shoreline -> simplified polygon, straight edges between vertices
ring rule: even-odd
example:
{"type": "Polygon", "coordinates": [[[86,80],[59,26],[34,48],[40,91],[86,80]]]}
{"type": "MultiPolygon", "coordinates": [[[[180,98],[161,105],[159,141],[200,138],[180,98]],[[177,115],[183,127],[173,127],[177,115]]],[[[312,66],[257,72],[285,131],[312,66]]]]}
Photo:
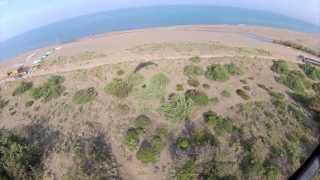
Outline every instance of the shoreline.
{"type": "MultiPolygon", "coordinates": [[[[20,66],[33,67],[36,61],[47,65],[34,73],[36,75],[51,73],[67,72],[73,70],[86,69],[86,67],[93,67],[110,64],[115,64],[150,60],[171,57],[189,57],[194,55],[198,55],[196,50],[194,52],[184,49],[180,52],[174,52],[176,48],[188,47],[188,44],[194,44],[196,49],[198,46],[207,46],[211,43],[217,43],[230,48],[246,48],[261,49],[269,51],[277,58],[290,59],[295,60],[298,55],[306,55],[305,53],[272,43],[273,39],[300,41],[311,47],[320,47],[320,40],[313,35],[283,29],[268,27],[240,25],[189,25],[187,26],[173,26],[109,32],[80,38],[71,42],[53,45],[33,50],[18,56],[0,64],[0,79],[6,79],[7,72],[10,72],[20,66]],[[51,62],[58,57],[64,58],[68,62],[51,62]],[[88,53],[97,57],[86,59],[80,56],[88,57],[88,53]],[[143,50],[149,46],[150,50],[143,52],[143,50]],[[76,59],[71,62],[70,58],[76,59]],[[161,51],[171,51],[169,52],[163,52],[161,51]]],[[[216,56],[215,52],[205,52],[211,56],[216,56]]],[[[218,54],[222,56],[227,54],[218,54]]]]}
{"type": "MultiPolygon", "coordinates": [[[[146,27],[147,28],[130,29],[118,31],[113,31],[100,33],[87,36],[78,38],[71,40],[55,44],[51,44],[30,50],[25,51],[27,52],[22,53],[10,58],[4,59],[0,61],[0,66],[16,59],[20,57],[35,51],[40,50],[53,48],[59,46],[75,43],[85,40],[90,39],[102,38],[106,36],[110,36],[121,35],[130,33],[141,32],[160,29],[169,29],[174,28],[172,29],[181,28],[194,28],[199,27],[199,28],[203,27],[216,28],[238,28],[243,31],[243,29],[258,29],[268,31],[273,31],[273,30],[286,32],[293,33],[299,33],[317,37],[320,38],[320,33],[310,32],[295,31],[290,29],[284,28],[265,26],[256,25],[238,24],[214,24],[216,25],[208,24],[198,24],[194,25],[182,25],[168,26],[146,27]]],[[[256,36],[255,32],[248,33],[248,35],[251,34],[254,36],[256,36]]],[[[232,33],[236,33],[234,32],[229,32],[232,33]]],[[[244,33],[242,32],[237,32],[240,33],[244,33]]],[[[218,31],[216,30],[216,32],[220,32],[218,31]]],[[[261,36],[263,35],[259,35],[257,36],[261,36]]],[[[269,40],[271,40],[270,37],[269,40]]],[[[319,45],[320,47],[320,42],[319,45]]]]}

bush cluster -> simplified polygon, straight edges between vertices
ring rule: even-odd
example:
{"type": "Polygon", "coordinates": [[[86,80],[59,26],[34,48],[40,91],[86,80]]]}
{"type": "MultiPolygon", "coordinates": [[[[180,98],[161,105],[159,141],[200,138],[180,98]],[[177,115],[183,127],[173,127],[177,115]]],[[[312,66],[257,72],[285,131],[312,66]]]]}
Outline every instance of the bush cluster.
{"type": "Polygon", "coordinates": [[[36,147],[28,143],[25,139],[4,130],[0,130],[0,179],[8,180],[11,179],[31,179],[35,178],[34,171],[40,163],[40,157],[38,151],[36,147]]]}
{"type": "Polygon", "coordinates": [[[191,99],[194,103],[195,105],[204,106],[208,105],[209,101],[209,98],[205,92],[199,90],[191,89],[192,90],[187,90],[185,93],[185,97],[191,99]]]}
{"type": "Polygon", "coordinates": [[[142,86],[138,86],[134,88],[133,94],[137,97],[141,99],[151,99],[160,98],[165,96],[167,92],[167,88],[170,80],[169,79],[165,74],[161,73],[153,75],[146,83],[145,82],[142,86]]]}
{"type": "Polygon", "coordinates": [[[167,101],[162,104],[160,108],[161,113],[168,119],[175,120],[185,120],[191,114],[194,102],[191,99],[184,96],[174,96],[167,101]]]}
{"type": "Polygon", "coordinates": [[[303,70],[307,77],[308,77],[313,80],[320,80],[320,69],[310,64],[302,64],[304,65],[300,65],[300,68],[303,70]]]}
{"type": "Polygon", "coordinates": [[[132,151],[137,149],[139,147],[140,141],[141,138],[144,133],[145,130],[151,125],[151,121],[149,117],[145,115],[139,115],[136,119],[135,118],[134,127],[128,129],[126,133],[125,139],[125,143],[128,147],[128,149],[132,151]]]}
{"type": "Polygon", "coordinates": [[[10,101],[3,98],[2,97],[1,95],[0,98],[0,110],[1,110],[6,107],[9,103],[10,101]]]}
{"type": "Polygon", "coordinates": [[[206,78],[210,80],[222,81],[226,81],[229,80],[230,76],[239,75],[241,74],[241,71],[239,67],[232,63],[223,65],[219,64],[215,64],[208,66],[206,71],[205,74],[206,78]]]}
{"type": "Polygon", "coordinates": [[[202,76],[204,74],[204,70],[200,67],[196,65],[188,65],[184,67],[184,74],[189,77],[193,78],[198,76],[202,76]]]}
{"type": "Polygon", "coordinates": [[[189,62],[190,61],[194,63],[200,63],[201,59],[199,56],[196,56],[189,58],[189,62]]]}
{"type": "Polygon", "coordinates": [[[167,129],[163,128],[158,128],[155,133],[150,140],[144,140],[141,145],[136,155],[137,159],[143,162],[144,163],[153,163],[157,162],[160,156],[160,154],[166,144],[168,133],[167,129]]]}
{"type": "Polygon", "coordinates": [[[77,104],[83,104],[93,101],[96,97],[97,96],[97,92],[96,92],[95,88],[91,87],[87,89],[84,89],[77,91],[74,95],[72,99],[73,102],[77,104]]]}
{"type": "Polygon", "coordinates": [[[213,128],[216,133],[220,135],[224,133],[225,132],[231,133],[233,131],[237,129],[232,125],[232,124],[230,119],[220,116],[216,113],[212,111],[208,111],[208,112],[203,113],[203,118],[206,123],[213,128]]]}
{"type": "Polygon", "coordinates": [[[106,93],[110,94],[119,98],[124,98],[128,97],[129,93],[132,91],[132,87],[127,81],[120,79],[113,79],[110,83],[106,85],[104,89],[106,93]]]}
{"type": "Polygon", "coordinates": [[[245,100],[249,100],[250,98],[250,97],[247,92],[241,89],[237,89],[236,92],[236,94],[240,96],[241,98],[245,100]]]}
{"type": "Polygon", "coordinates": [[[32,88],[33,84],[32,82],[24,82],[24,81],[20,83],[18,87],[14,90],[13,95],[13,96],[20,95],[26,92],[32,88]]]}
{"type": "Polygon", "coordinates": [[[64,77],[60,76],[51,76],[43,85],[31,89],[30,92],[31,97],[32,97],[37,100],[38,99],[42,99],[43,102],[47,102],[53,99],[60,97],[65,90],[65,88],[62,84],[64,81],[64,77]]]}
{"type": "Polygon", "coordinates": [[[302,72],[297,70],[292,70],[285,74],[281,75],[279,79],[278,78],[279,82],[280,82],[285,85],[292,90],[297,92],[301,92],[301,93],[305,91],[305,90],[310,88],[311,86],[310,82],[307,80],[302,72]]]}
{"type": "Polygon", "coordinates": [[[287,62],[288,61],[282,60],[277,60],[279,61],[274,61],[272,67],[271,65],[271,70],[276,73],[281,74],[285,74],[289,72],[289,66],[287,62]]]}
{"type": "Polygon", "coordinates": [[[303,51],[310,54],[314,55],[318,57],[320,57],[320,53],[319,49],[318,51],[302,45],[291,41],[276,40],[272,41],[277,44],[279,44],[289,47],[299,50],[303,51]]]}

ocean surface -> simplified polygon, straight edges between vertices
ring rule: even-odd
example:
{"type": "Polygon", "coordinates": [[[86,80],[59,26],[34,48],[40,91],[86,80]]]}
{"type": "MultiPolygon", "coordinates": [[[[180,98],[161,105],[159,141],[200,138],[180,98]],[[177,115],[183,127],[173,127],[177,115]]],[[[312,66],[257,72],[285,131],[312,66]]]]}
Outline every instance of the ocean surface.
{"type": "Polygon", "coordinates": [[[180,6],[164,6],[148,7],[129,9],[122,9],[81,16],[44,26],[22,34],[2,42],[0,42],[0,63],[4,61],[31,50],[51,45],[69,42],[83,37],[107,32],[145,28],[180,25],[215,24],[237,24],[256,25],[290,29],[290,30],[306,32],[320,32],[320,27],[299,20],[284,16],[263,11],[226,7],[204,6],[180,6]]]}

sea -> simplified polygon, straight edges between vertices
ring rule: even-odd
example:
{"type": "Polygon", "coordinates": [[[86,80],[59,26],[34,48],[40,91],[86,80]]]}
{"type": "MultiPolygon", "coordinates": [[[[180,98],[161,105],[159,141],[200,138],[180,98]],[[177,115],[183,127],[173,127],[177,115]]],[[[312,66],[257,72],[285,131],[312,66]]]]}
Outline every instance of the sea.
{"type": "Polygon", "coordinates": [[[129,30],[145,28],[173,26],[180,25],[218,24],[245,25],[253,25],[274,27],[310,33],[320,32],[320,27],[306,22],[289,17],[264,11],[246,9],[230,7],[207,6],[193,5],[171,5],[169,6],[160,6],[123,9],[101,12],[73,18],[47,25],[41,27],[22,34],[4,41],[0,42],[0,62],[4,62],[18,55],[29,51],[35,49],[57,44],[69,42],[88,36],[109,32],[129,30]]]}

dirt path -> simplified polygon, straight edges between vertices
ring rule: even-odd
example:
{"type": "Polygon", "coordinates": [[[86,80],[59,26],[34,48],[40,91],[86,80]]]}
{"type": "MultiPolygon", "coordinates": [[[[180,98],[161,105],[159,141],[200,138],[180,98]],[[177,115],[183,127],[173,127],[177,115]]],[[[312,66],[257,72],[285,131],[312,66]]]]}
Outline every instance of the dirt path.
{"type": "MultiPolygon", "coordinates": [[[[86,64],[75,67],[63,68],[58,68],[49,70],[41,71],[37,71],[34,73],[30,75],[23,78],[21,79],[29,79],[35,77],[53,74],[65,73],[80,70],[86,70],[105,65],[113,65],[126,63],[135,62],[141,63],[142,62],[151,61],[172,60],[190,59],[193,56],[184,56],[180,55],[182,56],[168,56],[164,58],[158,58],[160,57],[140,60],[132,60],[119,62],[115,63],[111,61],[104,61],[86,64]]],[[[207,59],[211,58],[228,57],[239,57],[234,55],[220,54],[212,55],[209,54],[205,55],[201,55],[198,57],[207,59]]],[[[268,59],[277,59],[276,57],[268,56],[247,56],[245,57],[251,58],[255,58],[255,57],[259,58],[268,59]]],[[[1,80],[0,83],[15,81],[16,79],[9,78],[7,79],[1,80]]]]}

